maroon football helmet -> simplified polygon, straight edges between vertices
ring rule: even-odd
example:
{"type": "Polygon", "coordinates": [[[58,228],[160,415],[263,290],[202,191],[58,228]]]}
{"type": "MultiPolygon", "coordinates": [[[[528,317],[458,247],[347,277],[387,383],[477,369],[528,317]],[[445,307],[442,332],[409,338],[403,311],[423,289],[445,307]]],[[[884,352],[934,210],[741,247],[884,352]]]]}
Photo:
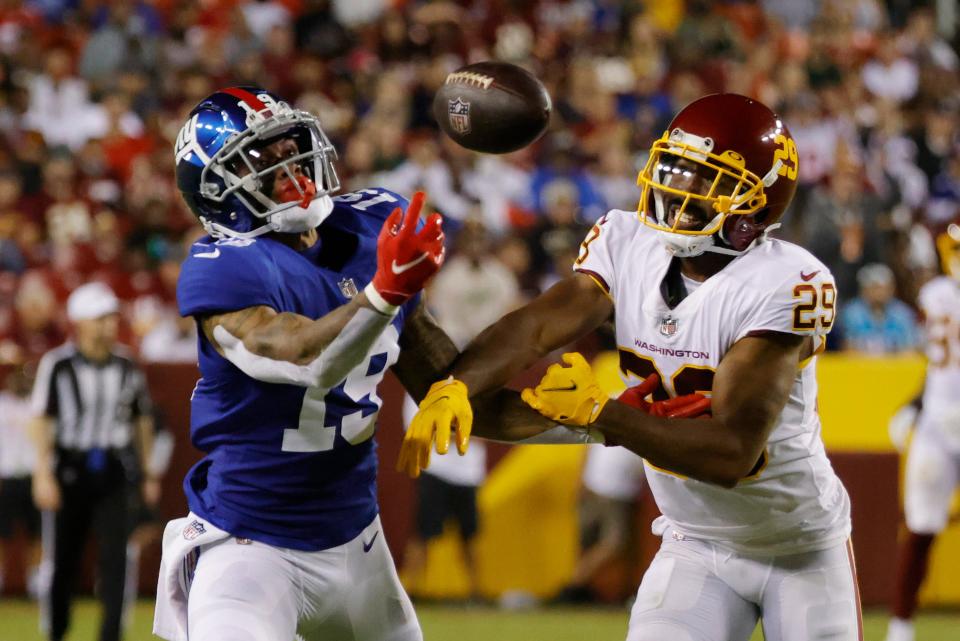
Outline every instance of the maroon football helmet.
{"type": "Polygon", "coordinates": [[[798,157],[796,145],[786,126],[778,116],[760,102],[738,94],[712,94],[694,101],[676,115],[664,135],[652,145],[648,161],[637,179],[642,191],[638,212],[643,222],[659,230],[668,249],[677,256],[696,256],[708,251],[737,255],[745,251],[768,230],[778,223],[794,195],[798,177],[798,157]]]}

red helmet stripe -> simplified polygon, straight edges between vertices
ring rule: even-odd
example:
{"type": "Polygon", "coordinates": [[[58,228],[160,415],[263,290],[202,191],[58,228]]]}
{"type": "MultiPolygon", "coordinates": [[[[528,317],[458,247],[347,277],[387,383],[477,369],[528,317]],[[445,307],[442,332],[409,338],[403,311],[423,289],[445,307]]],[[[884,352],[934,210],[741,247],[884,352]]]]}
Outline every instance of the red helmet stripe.
{"type": "Polygon", "coordinates": [[[222,92],[233,96],[241,100],[254,108],[255,111],[259,112],[268,108],[269,107],[253,94],[243,89],[235,87],[231,87],[229,88],[222,89],[222,92]]]}

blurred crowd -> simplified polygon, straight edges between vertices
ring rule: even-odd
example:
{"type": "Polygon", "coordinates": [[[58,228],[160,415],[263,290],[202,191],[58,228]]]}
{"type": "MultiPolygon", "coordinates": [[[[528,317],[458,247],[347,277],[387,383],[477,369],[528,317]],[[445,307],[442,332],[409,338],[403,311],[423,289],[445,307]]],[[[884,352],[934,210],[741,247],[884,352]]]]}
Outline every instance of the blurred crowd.
{"type": "Polygon", "coordinates": [[[338,149],[344,190],[380,185],[405,194],[422,187],[448,219],[449,236],[471,227],[469,261],[460,278],[510,280],[521,298],[535,294],[568,270],[587,227],[607,209],[637,207],[635,178],[651,142],[662,134],[673,112],[706,92],[729,91],[752,95],[780,112],[793,132],[800,153],[801,187],[780,234],[811,249],[837,277],[843,308],[859,304],[862,313],[841,324],[832,345],[879,352],[916,348],[918,334],[912,306],[918,286],[938,269],[933,237],[956,217],[960,199],[959,81],[952,3],[866,0],[772,0],[709,2],[702,0],[503,0],[456,1],[352,0],[113,0],[0,0],[0,363],[32,360],[64,339],[63,300],[84,281],[105,280],[123,301],[124,336],[144,360],[193,360],[195,328],[176,314],[174,295],[179,262],[200,229],[179,199],[174,182],[172,143],[189,110],[203,97],[225,84],[264,85],[318,116],[338,149]],[[432,96],[450,70],[490,57],[521,64],[544,81],[554,100],[554,117],[547,135],[526,150],[505,156],[484,156],[463,150],[439,134],[431,114],[432,96]]]}

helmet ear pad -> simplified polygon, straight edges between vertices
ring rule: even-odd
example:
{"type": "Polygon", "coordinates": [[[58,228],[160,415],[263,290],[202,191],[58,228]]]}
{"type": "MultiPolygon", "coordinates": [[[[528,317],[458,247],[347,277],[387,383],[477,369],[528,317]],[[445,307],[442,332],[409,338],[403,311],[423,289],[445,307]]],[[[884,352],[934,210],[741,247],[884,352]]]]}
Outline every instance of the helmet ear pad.
{"type": "Polygon", "coordinates": [[[744,251],[755,240],[762,235],[767,226],[766,220],[768,211],[766,208],[752,215],[732,215],[727,217],[720,231],[721,240],[736,251],[744,251]]]}

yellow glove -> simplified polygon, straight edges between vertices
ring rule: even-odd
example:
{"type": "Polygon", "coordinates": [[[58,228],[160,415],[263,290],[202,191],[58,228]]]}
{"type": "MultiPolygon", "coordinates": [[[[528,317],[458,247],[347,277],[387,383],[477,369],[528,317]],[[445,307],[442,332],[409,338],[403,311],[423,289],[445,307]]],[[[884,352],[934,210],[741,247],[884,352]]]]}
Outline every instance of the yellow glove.
{"type": "Polygon", "coordinates": [[[438,454],[446,454],[449,448],[453,426],[456,425],[456,444],[460,456],[466,453],[473,420],[472,408],[469,401],[467,387],[461,382],[451,377],[445,380],[434,383],[422,401],[406,433],[397,462],[397,470],[406,473],[413,478],[418,477],[421,470],[428,466],[432,447],[435,441],[438,454]]]}
{"type": "Polygon", "coordinates": [[[581,354],[575,352],[563,354],[562,361],[567,365],[554,364],[549,367],[537,387],[524,389],[521,394],[522,400],[546,417],[568,425],[585,426],[594,422],[609,399],[609,395],[599,387],[590,366],[581,354]]]}

